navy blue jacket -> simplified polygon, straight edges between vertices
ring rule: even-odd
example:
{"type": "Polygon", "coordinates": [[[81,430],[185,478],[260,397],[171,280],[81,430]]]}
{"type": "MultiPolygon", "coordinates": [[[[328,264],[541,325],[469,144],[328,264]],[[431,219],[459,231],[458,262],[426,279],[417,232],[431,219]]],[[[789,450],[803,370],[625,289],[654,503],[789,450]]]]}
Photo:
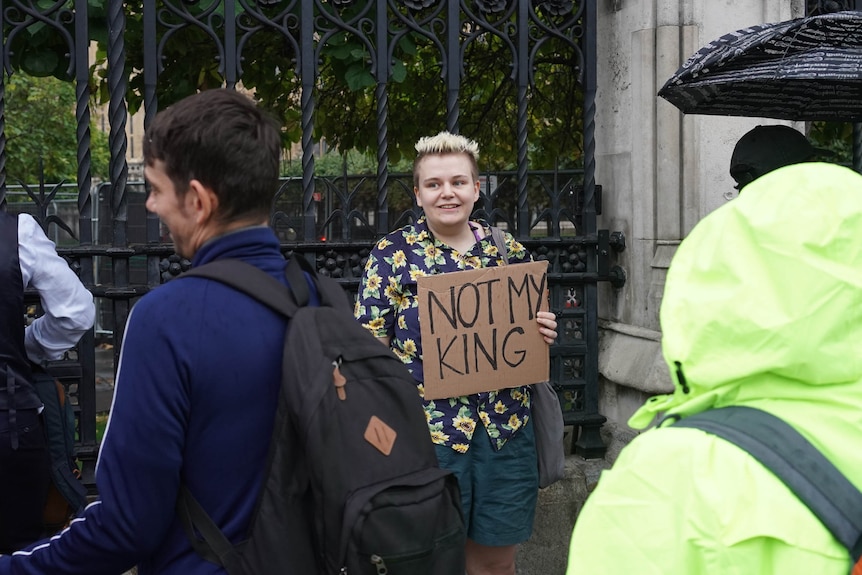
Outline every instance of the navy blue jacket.
{"type": "MultiPolygon", "coordinates": [[[[125,333],[111,414],[97,465],[96,479],[100,498],[60,536],[36,544],[22,552],[0,558],[0,575],[45,574],[116,575],[137,564],[140,574],[224,574],[222,569],[199,558],[190,547],[175,514],[175,503],[181,478],[228,537],[236,543],[244,536],[263,478],[281,376],[282,351],[286,320],[252,299],[217,282],[199,277],[167,282],[141,299],[134,307],[125,333]]],[[[270,228],[244,229],[208,242],[194,257],[193,266],[217,259],[239,258],[258,267],[284,282],[285,261],[270,228]]]]}

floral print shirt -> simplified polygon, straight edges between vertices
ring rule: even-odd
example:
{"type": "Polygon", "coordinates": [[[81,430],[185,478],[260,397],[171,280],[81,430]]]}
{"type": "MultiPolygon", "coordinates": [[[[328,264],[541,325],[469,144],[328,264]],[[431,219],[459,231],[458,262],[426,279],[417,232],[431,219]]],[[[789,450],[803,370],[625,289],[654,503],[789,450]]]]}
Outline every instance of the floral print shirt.
{"type": "MultiPolygon", "coordinates": [[[[417,290],[417,278],[426,275],[503,265],[487,225],[481,222],[486,234],[464,254],[432,237],[423,216],[413,225],[408,225],[382,238],[370,254],[364,271],[355,308],[355,317],[376,337],[390,337],[390,348],[406,365],[416,381],[419,393],[424,398],[422,357],[417,290]]],[[[497,451],[529,420],[530,395],[527,387],[523,386],[453,398],[423,401],[433,442],[463,453],[467,451],[478,421],[484,425],[497,451]]],[[[524,246],[506,232],[505,239],[510,263],[532,261],[524,246]]]]}

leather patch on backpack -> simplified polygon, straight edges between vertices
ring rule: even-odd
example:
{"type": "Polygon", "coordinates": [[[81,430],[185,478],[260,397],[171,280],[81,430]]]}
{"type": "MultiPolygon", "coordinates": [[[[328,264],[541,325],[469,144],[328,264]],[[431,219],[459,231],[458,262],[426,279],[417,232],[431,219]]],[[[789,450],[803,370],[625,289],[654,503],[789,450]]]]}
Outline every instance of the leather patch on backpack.
{"type": "Polygon", "coordinates": [[[366,428],[364,435],[364,439],[386,456],[390,455],[398,433],[375,415],[372,415],[366,428]]]}

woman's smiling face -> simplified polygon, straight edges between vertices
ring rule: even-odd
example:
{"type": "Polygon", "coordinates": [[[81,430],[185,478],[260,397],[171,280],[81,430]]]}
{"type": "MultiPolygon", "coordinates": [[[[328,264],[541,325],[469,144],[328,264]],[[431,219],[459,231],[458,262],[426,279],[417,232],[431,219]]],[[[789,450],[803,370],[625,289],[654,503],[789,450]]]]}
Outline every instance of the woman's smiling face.
{"type": "Polygon", "coordinates": [[[473,174],[472,164],[467,154],[463,153],[428,155],[422,158],[417,168],[418,186],[414,188],[417,204],[424,210],[429,227],[434,231],[451,233],[466,225],[475,203],[479,197],[479,183],[473,174]]]}

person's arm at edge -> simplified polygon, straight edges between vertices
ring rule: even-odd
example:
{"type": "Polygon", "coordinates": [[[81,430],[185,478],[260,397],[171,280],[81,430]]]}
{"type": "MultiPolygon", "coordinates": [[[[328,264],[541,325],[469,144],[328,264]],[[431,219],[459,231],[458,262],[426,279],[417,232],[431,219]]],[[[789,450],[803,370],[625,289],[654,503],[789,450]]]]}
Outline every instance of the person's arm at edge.
{"type": "Polygon", "coordinates": [[[132,310],[125,333],[111,413],[100,451],[96,472],[99,499],[93,503],[60,534],[38,542],[21,551],[0,557],[0,575],[110,575],[123,572],[153,552],[163,540],[167,527],[175,515],[171,493],[176,493],[181,455],[182,421],[168,421],[158,415],[166,410],[177,411],[183,391],[171,364],[160,359],[170,355],[169,342],[157,346],[157,331],[165,328],[164,313],[155,313],[144,297],[132,310]]]}
{"type": "Polygon", "coordinates": [[[95,315],[95,308],[92,295],[83,285],[64,259],[57,254],[55,246],[30,215],[20,215],[19,220],[19,256],[24,285],[38,290],[45,313],[25,329],[25,347],[29,358],[36,363],[60,358],[64,352],[74,346],[83,334],[93,326],[95,315]]]}

